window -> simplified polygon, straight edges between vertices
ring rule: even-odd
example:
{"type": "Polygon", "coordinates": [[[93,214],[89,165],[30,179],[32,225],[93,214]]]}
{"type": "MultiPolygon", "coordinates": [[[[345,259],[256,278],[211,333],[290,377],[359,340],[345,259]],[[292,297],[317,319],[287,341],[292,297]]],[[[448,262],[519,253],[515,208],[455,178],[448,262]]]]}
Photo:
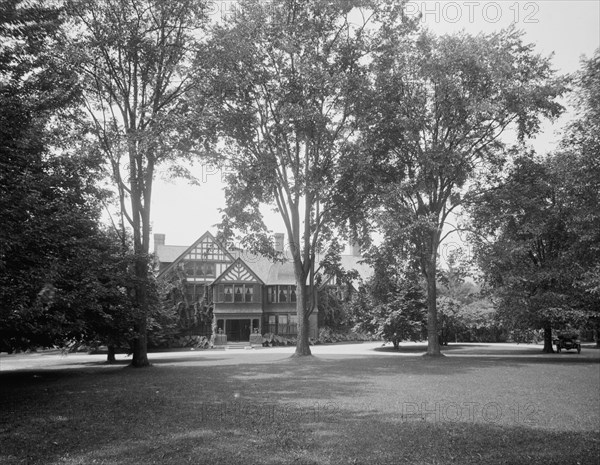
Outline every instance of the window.
{"type": "Polygon", "coordinates": [[[213,263],[203,263],[202,265],[202,269],[203,275],[210,277],[214,277],[215,275],[215,264],[213,263]]]}
{"type": "Polygon", "coordinates": [[[290,315],[289,318],[288,334],[297,334],[297,315],[290,315]]]}
{"type": "Polygon", "coordinates": [[[280,315],[278,316],[279,322],[279,324],[283,326],[288,324],[288,316],[286,315],[280,315]]]}
{"type": "Polygon", "coordinates": [[[225,286],[224,287],[224,302],[232,302],[233,300],[233,288],[231,285],[227,285],[225,286]]]}
{"type": "Polygon", "coordinates": [[[191,277],[195,276],[202,277],[215,277],[215,263],[207,263],[199,261],[185,261],[183,267],[186,275],[191,277]]]}
{"type": "Polygon", "coordinates": [[[268,286],[268,303],[295,303],[297,299],[296,289],[296,285],[281,285],[277,286],[268,286]]]}
{"type": "Polygon", "coordinates": [[[279,286],[279,295],[278,295],[280,304],[281,303],[284,303],[288,301],[288,291],[287,286],[279,286]]]}
{"type": "Polygon", "coordinates": [[[191,261],[184,263],[184,269],[187,276],[194,276],[195,274],[195,262],[191,261]]]}
{"type": "Polygon", "coordinates": [[[257,284],[219,284],[214,287],[215,302],[249,303],[261,303],[261,287],[257,284]]]}
{"type": "Polygon", "coordinates": [[[277,286],[269,286],[268,289],[268,302],[271,303],[276,303],[277,301],[277,286]]]}
{"type": "Polygon", "coordinates": [[[234,301],[237,302],[242,302],[243,296],[243,286],[237,285],[235,287],[235,292],[234,301]]]}

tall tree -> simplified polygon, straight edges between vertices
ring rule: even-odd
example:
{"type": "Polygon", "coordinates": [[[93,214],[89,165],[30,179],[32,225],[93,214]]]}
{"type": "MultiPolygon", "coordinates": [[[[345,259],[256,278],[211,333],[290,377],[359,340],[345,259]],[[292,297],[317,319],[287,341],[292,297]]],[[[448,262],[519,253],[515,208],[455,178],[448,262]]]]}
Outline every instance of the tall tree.
{"type": "Polygon", "coordinates": [[[136,280],[133,291],[135,304],[138,314],[135,334],[132,364],[137,367],[147,366],[147,323],[150,301],[149,268],[150,218],[153,178],[159,165],[189,155],[200,137],[198,129],[199,115],[191,112],[200,104],[191,105],[188,98],[199,83],[198,74],[200,67],[192,67],[198,49],[197,45],[205,21],[204,4],[195,0],[178,0],[166,2],[155,0],[73,0],[68,2],[68,10],[73,20],[72,34],[66,58],[75,65],[80,74],[86,106],[91,120],[91,132],[95,136],[98,148],[110,165],[114,182],[119,194],[121,218],[132,230],[136,280]]]}
{"type": "Polygon", "coordinates": [[[279,0],[267,3],[256,0],[240,1],[229,22],[215,29],[211,52],[220,58],[214,75],[215,85],[219,90],[218,115],[225,144],[224,152],[228,169],[224,229],[241,231],[264,244],[268,237],[260,206],[275,205],[285,225],[297,288],[298,339],[295,356],[310,355],[309,338],[309,316],[315,307],[314,288],[317,269],[316,257],[334,237],[334,232],[344,215],[336,198],[336,188],[343,158],[353,134],[357,95],[365,82],[361,62],[367,51],[368,25],[375,17],[372,10],[361,9],[368,2],[340,0],[325,2],[314,0],[279,0]]]}
{"type": "Polygon", "coordinates": [[[565,165],[560,169],[566,174],[563,178],[566,191],[570,199],[569,209],[574,213],[573,219],[568,226],[577,234],[579,257],[586,260],[580,263],[586,270],[582,281],[588,293],[600,298],[600,212],[598,208],[600,201],[600,48],[591,58],[583,60],[581,70],[575,75],[575,88],[572,95],[577,112],[576,117],[568,127],[561,144],[560,150],[567,153],[563,156],[559,156],[557,161],[565,165]]]}
{"type": "Polygon", "coordinates": [[[570,324],[576,327],[584,322],[587,315],[582,293],[575,285],[581,273],[577,258],[578,235],[570,227],[575,212],[569,207],[568,183],[564,183],[564,178],[570,178],[563,169],[565,165],[563,156],[536,160],[533,156],[523,156],[516,159],[513,166],[503,180],[492,190],[484,195],[483,202],[471,207],[472,227],[481,233],[473,238],[479,263],[488,283],[493,287],[498,301],[498,313],[507,326],[513,330],[544,329],[544,352],[552,352],[552,329],[561,329],[570,324]]]}
{"type": "Polygon", "coordinates": [[[31,2],[8,1],[0,4],[0,152],[0,297],[0,347],[8,350],[60,344],[67,339],[80,339],[85,327],[82,311],[91,300],[84,293],[86,282],[94,279],[94,271],[83,261],[95,248],[99,235],[98,224],[102,191],[98,189],[99,165],[93,157],[69,154],[72,117],[78,96],[75,76],[49,53],[57,44],[61,22],[61,9],[31,2]]]}
{"type": "Polygon", "coordinates": [[[600,257],[600,215],[598,211],[600,200],[600,140],[598,136],[600,108],[600,52],[593,57],[583,61],[581,71],[575,75],[575,88],[572,95],[577,111],[576,118],[569,124],[560,146],[555,153],[543,158],[528,156],[521,156],[506,176],[498,181],[482,203],[471,208],[473,226],[484,232],[487,240],[481,240],[481,236],[474,237],[479,262],[487,280],[493,287],[499,299],[500,315],[515,328],[544,328],[544,351],[551,352],[551,329],[560,329],[568,324],[579,327],[588,316],[598,324],[599,284],[598,261],[600,257]]]}
{"type": "Polygon", "coordinates": [[[466,198],[473,198],[476,192],[475,177],[485,169],[498,169],[505,157],[501,136],[513,127],[520,140],[536,132],[542,116],[552,117],[560,114],[561,106],[553,100],[562,92],[563,86],[554,78],[549,59],[536,55],[532,45],[523,44],[521,33],[510,28],[493,34],[473,36],[463,33],[438,37],[424,32],[413,41],[407,41],[384,29],[379,41],[380,47],[372,66],[374,81],[372,92],[366,95],[368,110],[362,124],[366,156],[358,167],[350,167],[354,172],[369,173],[365,178],[374,201],[368,204],[371,216],[387,238],[410,242],[416,265],[427,281],[428,319],[428,355],[439,355],[436,297],[439,246],[450,231],[448,222],[466,198]]]}
{"type": "Polygon", "coordinates": [[[600,49],[597,49],[592,57],[582,60],[581,70],[575,75],[572,97],[576,112],[576,116],[565,132],[559,151],[554,158],[560,177],[562,191],[568,202],[566,207],[571,214],[567,225],[569,230],[577,239],[572,245],[573,260],[578,265],[581,275],[575,284],[576,288],[584,292],[586,307],[591,310],[596,333],[596,342],[600,347],[600,211],[598,207],[600,203],[600,49]]]}

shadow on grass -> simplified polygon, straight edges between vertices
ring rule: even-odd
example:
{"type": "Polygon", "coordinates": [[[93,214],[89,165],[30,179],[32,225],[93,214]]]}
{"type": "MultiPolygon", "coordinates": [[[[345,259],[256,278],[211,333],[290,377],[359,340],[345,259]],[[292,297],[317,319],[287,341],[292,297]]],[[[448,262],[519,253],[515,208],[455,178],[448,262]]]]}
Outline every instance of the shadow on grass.
{"type": "Polygon", "coordinates": [[[427,349],[427,345],[416,345],[406,346],[400,345],[397,350],[393,345],[387,345],[372,349],[376,352],[381,352],[385,353],[389,352],[404,353],[425,353],[427,349]]]}
{"type": "Polygon", "coordinates": [[[153,368],[137,369],[95,362],[73,369],[27,370],[0,373],[0,463],[59,463],[68,465],[93,463],[195,463],[338,464],[355,463],[385,464],[408,463],[536,463],[545,464],[598,463],[597,359],[563,355],[498,357],[461,355],[455,354],[441,359],[386,354],[354,355],[324,355],[293,359],[282,354],[254,354],[232,364],[217,367],[216,363],[236,361],[230,356],[220,359],[191,356],[152,358],[153,368]],[[569,393],[555,387],[557,376],[570,381],[569,393]],[[464,412],[464,406],[479,405],[479,414],[464,412]],[[528,406],[533,406],[539,416],[530,421],[528,406]],[[462,413],[458,421],[455,406],[459,405],[462,413]]]}
{"type": "MultiPolygon", "coordinates": [[[[452,343],[452,344],[441,346],[440,349],[442,353],[447,352],[451,353],[456,351],[460,352],[464,352],[475,355],[530,355],[536,353],[542,353],[540,349],[536,346],[524,346],[521,348],[498,346],[496,347],[490,344],[468,344],[452,343]]],[[[400,345],[398,349],[394,348],[393,345],[387,345],[375,348],[374,351],[378,352],[415,353],[425,353],[427,350],[427,343],[422,344],[400,345]]]]}
{"type": "MultiPolygon", "coordinates": [[[[445,373],[445,397],[449,387],[462,388],[470,371],[491,367],[486,361],[469,359],[467,368],[465,360],[434,361],[423,364],[420,358],[369,357],[340,359],[313,358],[221,367],[185,367],[161,366],[146,370],[105,369],[57,370],[34,373],[1,373],[2,390],[0,417],[0,463],[61,463],[65,464],[108,463],[158,463],[331,464],[364,463],[378,464],[455,462],[465,464],[535,463],[554,464],[597,463],[599,449],[598,432],[575,430],[564,423],[553,429],[540,422],[528,423],[529,417],[503,411],[504,417],[489,409],[462,413],[458,421],[456,411],[432,404],[424,410],[418,402],[406,402],[399,408],[393,382],[411,375],[435,376],[445,373]]],[[[522,377],[513,379],[526,393],[533,387],[522,377]]],[[[417,378],[412,383],[416,394],[423,390],[417,378]]],[[[568,413],[570,406],[568,399],[561,407],[568,413]]],[[[494,367],[500,377],[505,376],[501,369],[494,367]]]]}
{"type": "MultiPolygon", "coordinates": [[[[598,463],[598,441],[592,433],[572,432],[546,432],[524,427],[504,427],[482,424],[389,423],[374,415],[350,415],[333,424],[292,419],[294,425],[282,420],[267,424],[240,422],[221,426],[198,425],[185,429],[170,428],[156,437],[141,437],[131,441],[118,440],[89,449],[72,453],[66,463],[153,463],[172,464],[191,463],[258,464],[303,464],[308,465],[362,463],[380,464],[419,463],[504,464],[508,463],[573,464],[598,463]]],[[[50,456],[57,460],[63,457],[56,453],[50,456]]]]}
{"type": "MultiPolygon", "coordinates": [[[[459,357],[462,355],[471,357],[474,356],[493,356],[502,357],[502,360],[523,360],[530,363],[534,360],[544,363],[548,362],[552,363],[566,361],[577,363],[600,363],[599,353],[594,350],[584,348],[580,354],[573,350],[559,353],[544,353],[539,346],[525,346],[519,348],[500,346],[495,346],[488,344],[466,344],[454,343],[447,346],[441,346],[441,353],[459,357]],[[575,358],[567,358],[572,355],[575,358]]],[[[410,345],[404,346],[400,345],[399,349],[387,345],[373,349],[375,353],[420,354],[425,354],[427,347],[426,345],[410,345]]]]}
{"type": "MultiPolygon", "coordinates": [[[[154,353],[149,359],[151,366],[169,364],[174,364],[192,362],[200,364],[205,363],[213,364],[215,362],[229,360],[231,359],[228,357],[212,358],[204,358],[191,355],[186,355],[167,357],[154,356],[154,353]]],[[[105,366],[131,366],[131,360],[125,360],[121,359],[111,363],[108,363],[104,361],[94,361],[81,363],[82,366],[96,367],[105,366]]]]}

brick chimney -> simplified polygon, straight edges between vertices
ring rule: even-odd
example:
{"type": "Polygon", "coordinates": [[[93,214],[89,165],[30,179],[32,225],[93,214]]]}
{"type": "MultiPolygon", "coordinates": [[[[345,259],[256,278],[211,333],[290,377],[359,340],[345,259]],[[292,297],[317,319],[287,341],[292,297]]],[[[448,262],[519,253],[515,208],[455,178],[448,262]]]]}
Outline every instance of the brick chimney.
{"type": "Polygon", "coordinates": [[[156,252],[158,247],[158,246],[165,245],[165,243],[166,235],[164,234],[155,233],[153,236],[154,238],[154,252],[156,252]]]}
{"type": "Polygon", "coordinates": [[[284,233],[275,233],[274,235],[275,247],[275,251],[283,253],[284,251],[284,243],[285,237],[284,233]]]}

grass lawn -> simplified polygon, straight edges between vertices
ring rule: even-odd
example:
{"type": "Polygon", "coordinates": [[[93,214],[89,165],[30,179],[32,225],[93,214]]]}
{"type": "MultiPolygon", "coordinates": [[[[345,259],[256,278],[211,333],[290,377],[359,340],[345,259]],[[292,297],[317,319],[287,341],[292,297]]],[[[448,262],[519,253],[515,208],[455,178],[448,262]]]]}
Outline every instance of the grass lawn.
{"type": "Polygon", "coordinates": [[[485,347],[450,346],[442,359],[423,358],[416,353],[393,353],[387,349],[353,353],[322,353],[308,359],[290,359],[288,354],[266,350],[151,354],[152,368],[132,370],[123,363],[109,366],[96,359],[74,355],[64,356],[65,364],[50,364],[45,368],[0,371],[0,464],[187,464],[447,464],[596,464],[600,462],[600,351],[583,349],[582,353],[545,355],[510,348],[494,353],[485,347]]]}

